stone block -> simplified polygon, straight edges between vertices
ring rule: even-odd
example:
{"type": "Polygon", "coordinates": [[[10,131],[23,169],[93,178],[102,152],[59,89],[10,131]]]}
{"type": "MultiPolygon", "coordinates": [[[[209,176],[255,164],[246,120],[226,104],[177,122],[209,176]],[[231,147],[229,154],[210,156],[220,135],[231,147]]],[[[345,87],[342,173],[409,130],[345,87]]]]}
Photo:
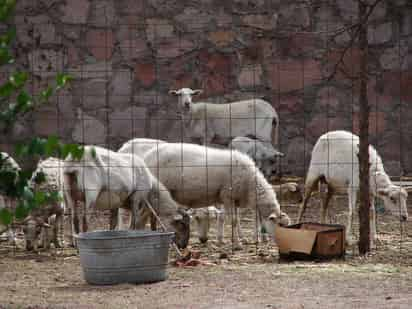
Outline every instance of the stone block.
{"type": "Polygon", "coordinates": [[[90,0],[71,0],[69,1],[65,1],[61,9],[61,13],[60,19],[63,23],[74,24],[86,24],[89,13],[90,5],[90,0]]]}
{"type": "Polygon", "coordinates": [[[156,72],[155,65],[152,63],[137,63],[135,67],[134,74],[135,72],[135,77],[143,87],[148,88],[153,85],[153,84],[156,80],[156,72]]]}
{"type": "Polygon", "coordinates": [[[301,90],[306,87],[319,83],[322,77],[320,64],[318,61],[311,59],[298,60],[290,59],[286,59],[286,60],[276,63],[271,64],[269,68],[269,78],[272,90],[276,92],[285,92],[301,90]]]}
{"type": "Polygon", "coordinates": [[[41,77],[53,77],[65,67],[67,60],[64,54],[61,50],[56,51],[51,49],[35,49],[28,53],[28,58],[30,71],[35,75],[41,77]]]}
{"type": "Polygon", "coordinates": [[[101,61],[110,59],[112,55],[114,47],[114,36],[112,31],[110,30],[94,29],[90,29],[86,34],[86,46],[90,53],[95,57],[97,61],[101,61]]]}
{"type": "Polygon", "coordinates": [[[262,82],[262,73],[263,75],[262,66],[260,65],[256,65],[252,66],[247,66],[241,69],[241,70],[238,77],[238,83],[241,88],[251,88],[260,86],[262,82]]]}
{"type": "Polygon", "coordinates": [[[117,110],[109,115],[109,131],[111,136],[120,137],[127,139],[130,139],[136,137],[145,137],[146,113],[146,107],[139,107],[133,106],[122,110],[117,110]]]}

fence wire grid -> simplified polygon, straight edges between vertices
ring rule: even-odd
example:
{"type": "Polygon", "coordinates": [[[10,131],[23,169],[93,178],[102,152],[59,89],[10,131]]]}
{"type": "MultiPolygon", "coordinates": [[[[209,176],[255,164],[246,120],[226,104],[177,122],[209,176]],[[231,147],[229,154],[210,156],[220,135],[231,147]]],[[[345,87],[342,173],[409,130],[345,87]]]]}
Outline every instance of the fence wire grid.
{"type": "MultiPolygon", "coordinates": [[[[190,138],[197,133],[189,126],[195,119],[184,119],[178,105],[178,98],[168,94],[169,90],[184,88],[203,89],[203,94],[193,97],[193,103],[206,102],[219,105],[240,100],[265,100],[274,108],[279,118],[277,142],[273,147],[285,155],[272,161],[273,171],[264,181],[272,185],[297,182],[302,193],[306,190],[304,183],[314,145],[321,135],[333,130],[345,130],[357,134],[359,130],[359,58],[362,51],[357,48],[354,29],[357,22],[356,11],[340,7],[333,1],[297,2],[292,11],[302,13],[287,23],[279,13],[279,7],[270,1],[255,9],[238,7],[229,15],[222,9],[212,15],[204,12],[204,7],[184,9],[174,2],[165,8],[166,12],[180,11],[178,15],[156,16],[152,7],[124,6],[120,0],[113,8],[102,4],[80,22],[68,12],[59,17],[58,7],[51,4],[45,12],[28,14],[24,6],[16,15],[18,62],[0,73],[3,80],[16,68],[28,68],[31,73],[30,91],[36,96],[44,84],[59,72],[66,72],[74,78],[71,86],[57,94],[50,104],[41,107],[17,123],[11,136],[0,136],[1,149],[12,154],[15,143],[34,135],[45,137],[56,134],[62,141],[99,146],[112,151],[105,156],[106,177],[120,177],[115,172],[129,167],[112,162],[116,151],[126,142],[135,138],[148,138],[177,143],[202,143],[205,136],[211,148],[228,149],[230,141],[236,137],[232,131],[243,123],[253,121],[254,131],[246,133],[254,142],[251,156],[257,157],[258,142],[273,143],[269,140],[254,139],[262,134],[258,127],[264,118],[256,114],[256,103],[248,120],[233,114],[230,106],[228,115],[211,116],[207,108],[201,120],[202,138],[190,138]],[[216,128],[225,134],[215,135],[216,128]],[[147,18],[136,18],[138,12],[147,18]]],[[[410,103],[412,72],[412,23],[401,10],[411,10],[410,3],[404,6],[390,5],[385,14],[378,10],[368,26],[369,51],[368,82],[370,113],[370,141],[382,158],[385,170],[393,181],[407,186],[411,180],[410,140],[412,107],[410,103]]],[[[179,204],[185,194],[194,195],[182,183],[193,183],[185,169],[205,175],[198,194],[207,196],[202,206],[222,204],[215,193],[209,194],[218,179],[208,177],[215,166],[226,170],[231,183],[223,184],[234,194],[238,194],[232,173],[239,169],[239,161],[231,159],[228,166],[204,152],[204,165],[196,165],[196,160],[187,164],[183,146],[175,164],[168,167],[178,170],[175,177],[181,184],[167,189],[179,204]],[[177,190],[183,197],[175,196],[177,190]]],[[[378,233],[385,243],[396,238],[400,256],[412,257],[410,236],[405,231],[407,224],[396,218],[388,219],[378,202],[378,233]],[[397,223],[397,231],[381,229],[381,220],[387,225],[397,223]]],[[[260,215],[257,209],[260,187],[255,185],[256,204],[251,210],[241,209],[241,222],[257,233],[260,228],[257,223],[260,215]]],[[[347,202],[339,203],[340,196],[332,202],[334,210],[327,222],[346,224],[347,202]]],[[[290,202],[281,190],[277,197],[281,208],[295,222],[299,202],[290,202]]],[[[85,209],[94,228],[108,228],[107,212],[85,209]]],[[[227,210],[232,219],[230,232],[232,241],[235,237],[233,206],[227,210]]],[[[148,167],[158,179],[163,168],[160,164],[148,167]]],[[[353,171],[352,179],[358,178],[353,157],[346,163],[353,171]]],[[[319,221],[319,216],[311,212],[306,219],[319,221]]],[[[316,164],[332,166],[337,162],[327,161],[316,164]]],[[[142,168],[141,163],[132,161],[135,168],[142,168]]],[[[133,182],[132,188],[139,188],[139,182],[133,182]]],[[[252,236],[258,250],[260,243],[252,236]]],[[[160,152],[154,151],[158,163],[160,152]]],[[[34,162],[18,162],[33,166],[34,162]]],[[[253,181],[259,182],[259,172],[253,181]]],[[[119,189],[106,187],[110,192],[119,189]]],[[[232,195],[232,202],[240,200],[232,195]]],[[[320,208],[312,204],[312,211],[320,208]]],[[[183,206],[197,207],[195,203],[183,206]]]]}

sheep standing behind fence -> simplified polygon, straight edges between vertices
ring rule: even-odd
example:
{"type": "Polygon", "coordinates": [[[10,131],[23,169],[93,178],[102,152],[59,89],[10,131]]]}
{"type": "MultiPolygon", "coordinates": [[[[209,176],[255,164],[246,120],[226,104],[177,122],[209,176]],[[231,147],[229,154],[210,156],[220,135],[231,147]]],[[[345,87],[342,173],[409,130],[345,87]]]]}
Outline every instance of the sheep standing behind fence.
{"type": "MultiPolygon", "coordinates": [[[[328,187],[327,196],[322,204],[321,221],[323,224],[326,220],[329,201],[333,194],[339,192],[346,192],[348,195],[348,205],[349,209],[346,230],[346,238],[348,243],[353,243],[351,236],[352,220],[353,210],[356,204],[359,185],[359,162],[358,158],[359,148],[359,137],[349,132],[343,131],[332,131],[323,135],[319,138],[312,151],[311,161],[306,178],[304,199],[299,212],[298,219],[299,223],[302,219],[303,215],[312,192],[316,189],[319,182],[325,182],[328,187]]],[[[381,158],[373,147],[369,145],[370,175],[370,194],[383,200],[385,208],[388,208],[394,214],[399,215],[402,221],[406,221],[408,217],[406,202],[407,194],[406,190],[392,183],[389,177],[385,172],[381,158]]],[[[374,200],[372,197],[370,222],[371,226],[371,248],[375,247],[376,231],[376,218],[374,200]]]]}
{"type": "Polygon", "coordinates": [[[196,138],[201,140],[204,145],[210,145],[212,139],[217,137],[220,139],[227,140],[226,145],[234,138],[240,136],[254,136],[258,139],[265,142],[270,142],[274,146],[278,146],[279,116],[273,107],[267,102],[261,99],[255,99],[245,100],[222,104],[217,104],[201,102],[193,102],[192,97],[201,93],[203,90],[193,90],[189,88],[181,88],[183,89],[169,91],[169,93],[178,97],[178,102],[177,109],[184,122],[185,130],[191,138],[196,138]]]}
{"type": "MultiPolygon", "coordinates": [[[[282,213],[274,191],[272,187],[257,168],[251,158],[237,151],[225,150],[184,143],[167,143],[149,151],[143,158],[151,171],[170,192],[176,201],[191,208],[197,208],[209,206],[218,203],[223,203],[226,211],[232,212],[236,207],[257,209],[262,216],[264,227],[273,234],[275,224],[289,224],[289,219],[286,214],[282,213]]],[[[235,227],[234,247],[241,247],[237,230],[237,219],[235,215],[232,219],[235,227]]],[[[218,243],[223,243],[223,234],[218,243]]]]}
{"type": "MultiPolygon", "coordinates": [[[[93,207],[103,210],[124,207],[131,209],[136,221],[131,223],[137,228],[143,227],[150,213],[146,207],[142,207],[142,202],[151,204],[157,211],[167,229],[176,233],[175,243],[182,248],[187,246],[189,235],[189,216],[179,208],[178,204],[172,199],[169,193],[150,172],[141,158],[132,154],[115,152],[96,146],[85,146],[82,159],[76,160],[70,157],[65,160],[65,183],[77,186],[74,190],[68,187],[69,194],[67,199],[70,206],[73,210],[78,198],[73,192],[78,191],[82,192],[85,204],[86,214],[93,207]]],[[[72,225],[75,233],[79,232],[73,221],[72,225]]]]}

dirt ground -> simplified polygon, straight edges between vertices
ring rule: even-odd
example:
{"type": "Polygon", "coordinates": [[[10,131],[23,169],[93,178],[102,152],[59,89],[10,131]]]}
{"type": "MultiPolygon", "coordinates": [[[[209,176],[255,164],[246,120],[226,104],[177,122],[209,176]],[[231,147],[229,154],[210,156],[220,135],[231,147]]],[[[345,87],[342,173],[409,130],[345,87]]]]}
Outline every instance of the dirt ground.
{"type": "MultiPolygon", "coordinates": [[[[168,269],[169,279],[163,282],[140,285],[125,284],[113,286],[91,286],[84,281],[77,253],[72,249],[54,250],[37,254],[29,254],[18,248],[9,247],[4,243],[0,243],[0,308],[190,308],[270,308],[274,309],[311,308],[411,308],[412,300],[412,222],[401,225],[398,220],[387,214],[379,214],[378,219],[379,238],[378,249],[367,257],[358,257],[356,249],[348,248],[345,259],[326,262],[279,262],[276,244],[261,245],[257,248],[255,244],[246,245],[242,251],[231,252],[231,225],[226,226],[227,246],[223,250],[217,248],[215,240],[215,225],[212,223],[212,234],[206,246],[200,245],[194,233],[192,240],[192,247],[201,251],[201,259],[209,264],[192,267],[177,267],[170,265],[168,269]]],[[[346,219],[345,199],[339,198],[334,200],[331,223],[344,223],[346,219]]],[[[246,235],[253,236],[254,214],[249,211],[242,214],[242,225],[246,235]]],[[[304,218],[308,221],[318,221],[318,208],[315,201],[304,218]]],[[[282,205],[283,209],[295,220],[297,212],[297,205],[282,205]]],[[[103,227],[107,218],[99,218],[94,225],[103,227]]],[[[173,251],[169,259],[174,260],[173,251]]],[[[411,214],[412,207],[408,207],[411,214]]]]}

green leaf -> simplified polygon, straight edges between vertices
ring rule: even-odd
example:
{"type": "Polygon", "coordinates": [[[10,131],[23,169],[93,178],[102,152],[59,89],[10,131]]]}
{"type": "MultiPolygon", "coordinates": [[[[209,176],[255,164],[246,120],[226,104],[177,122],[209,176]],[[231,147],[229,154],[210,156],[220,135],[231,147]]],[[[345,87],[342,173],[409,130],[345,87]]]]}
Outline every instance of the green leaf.
{"type": "Polygon", "coordinates": [[[7,82],[1,86],[0,87],[0,97],[2,97],[6,98],[11,96],[15,91],[15,89],[12,83],[8,82],[7,82]]]}
{"type": "Polygon", "coordinates": [[[40,156],[44,155],[45,151],[45,146],[46,142],[45,139],[39,138],[35,138],[30,142],[29,147],[28,155],[40,155],[40,156]]]}
{"type": "Polygon", "coordinates": [[[5,47],[9,46],[11,42],[15,39],[16,35],[16,29],[15,27],[11,27],[6,33],[2,35],[0,35],[0,47],[5,47]]]}
{"type": "Polygon", "coordinates": [[[25,84],[28,79],[28,73],[26,72],[14,72],[16,73],[12,74],[9,78],[10,83],[16,88],[21,88],[25,84]]]}
{"type": "Polygon", "coordinates": [[[4,225],[10,225],[12,223],[13,217],[12,213],[7,209],[6,208],[2,208],[1,210],[0,208],[0,222],[4,225]]]}
{"type": "Polygon", "coordinates": [[[23,157],[27,155],[28,153],[28,145],[21,143],[20,143],[16,145],[14,150],[17,157],[23,157]]]}
{"type": "Polygon", "coordinates": [[[44,172],[40,171],[35,175],[35,176],[33,180],[35,184],[40,184],[46,181],[46,176],[44,172]]]}
{"type": "Polygon", "coordinates": [[[57,90],[65,87],[70,80],[72,80],[72,77],[70,75],[62,73],[59,73],[56,78],[56,82],[57,84],[56,88],[57,90]]]}
{"type": "Polygon", "coordinates": [[[0,2],[0,21],[4,22],[5,21],[10,17],[14,9],[16,4],[16,0],[3,0],[1,1],[0,2]]]}
{"type": "Polygon", "coordinates": [[[23,219],[27,216],[29,212],[26,201],[22,200],[21,200],[16,208],[15,213],[16,220],[17,219],[23,219]]]}
{"type": "Polygon", "coordinates": [[[41,91],[40,94],[40,98],[44,101],[48,101],[48,100],[53,93],[53,89],[50,85],[47,89],[41,91]]]}
{"type": "Polygon", "coordinates": [[[46,193],[45,193],[41,191],[36,191],[34,194],[34,202],[38,205],[42,205],[47,201],[47,197],[46,193]]]}
{"type": "Polygon", "coordinates": [[[59,150],[59,141],[57,137],[55,136],[50,136],[47,140],[46,144],[45,145],[45,153],[47,156],[51,156],[59,150]]]}
{"type": "Polygon", "coordinates": [[[10,51],[8,47],[0,47],[0,65],[9,64],[14,63],[14,58],[10,51]]]}
{"type": "Polygon", "coordinates": [[[72,152],[73,157],[77,160],[81,160],[83,156],[84,152],[84,147],[76,145],[74,145],[72,152]]]}
{"type": "Polygon", "coordinates": [[[20,92],[17,97],[17,112],[26,112],[33,107],[33,102],[32,97],[24,90],[20,92]]]}

